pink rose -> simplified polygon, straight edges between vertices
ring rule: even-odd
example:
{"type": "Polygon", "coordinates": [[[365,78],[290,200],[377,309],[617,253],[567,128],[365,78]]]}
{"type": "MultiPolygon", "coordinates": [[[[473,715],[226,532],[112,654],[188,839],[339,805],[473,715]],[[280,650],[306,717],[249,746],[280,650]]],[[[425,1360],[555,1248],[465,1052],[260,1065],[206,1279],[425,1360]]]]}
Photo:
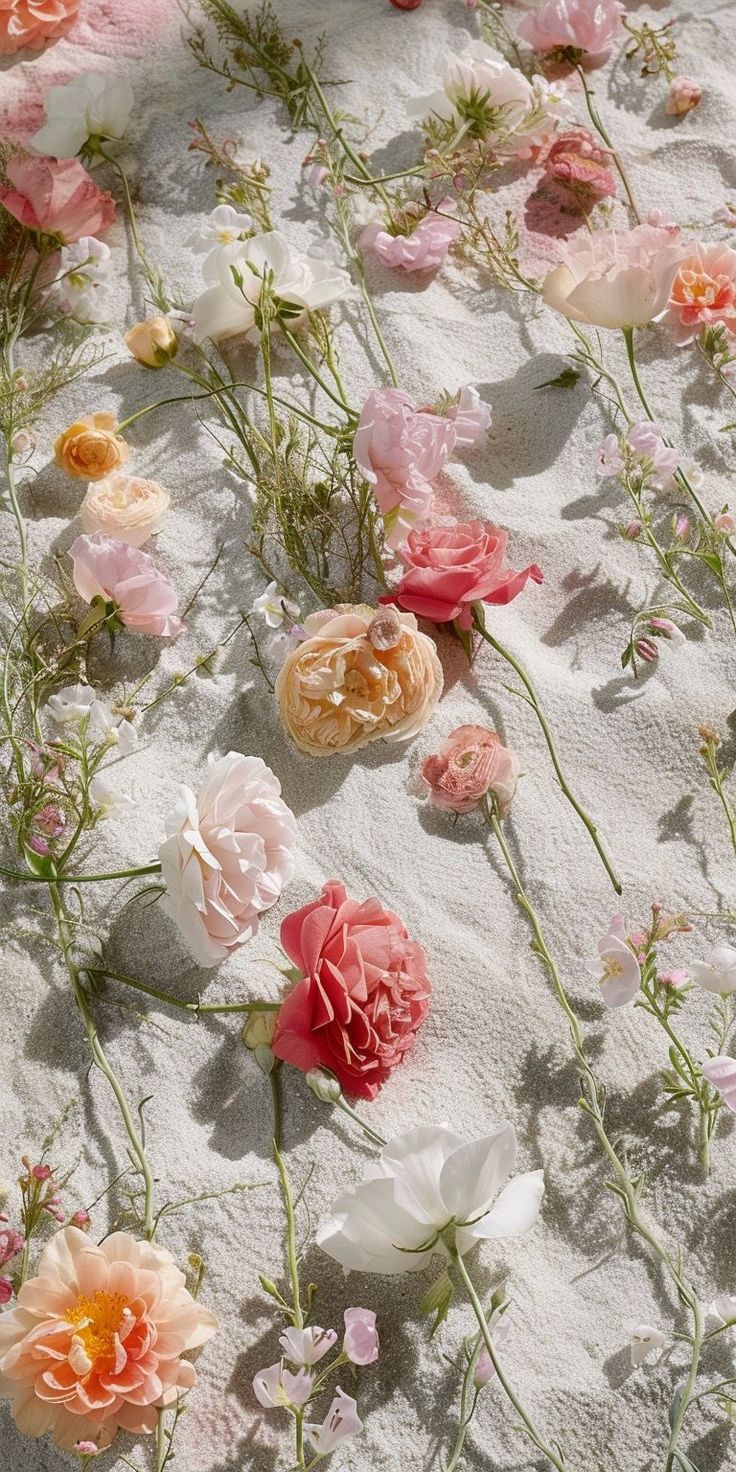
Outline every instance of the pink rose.
{"type": "Polygon", "coordinates": [[[348,898],[342,884],[333,880],[324,887],[321,897],[286,918],[281,926],[281,944],[301,977],[279,1010],[272,1048],[274,1055],[305,1072],[319,1067],[332,1071],[345,1093],[371,1100],[414,1043],[414,1035],[426,1016],[431,988],[427,975],[424,950],[411,939],[399,918],[373,897],[361,903],[348,898]]]}
{"type": "MultiPolygon", "coordinates": [[[[459,221],[446,217],[456,209],[455,201],[448,196],[442,199],[437,206],[424,214],[408,233],[392,233],[379,221],[371,221],[362,231],[359,238],[359,247],[372,249],[385,266],[403,268],[408,272],[437,269],[443,264],[450,246],[463,233],[459,221]]],[[[410,227],[413,217],[405,212],[402,218],[410,227]]]]}
{"type": "Polygon", "coordinates": [[[4,173],[12,188],[0,183],[0,203],[25,227],[56,237],[65,244],[73,243],[86,236],[99,236],[109,227],[116,215],[113,197],[99,189],[76,157],[60,161],[44,157],[30,157],[15,153],[5,162],[4,173]]]}
{"type": "Polygon", "coordinates": [[[575,128],[555,136],[548,149],[544,161],[544,170],[551,179],[589,202],[613,196],[616,192],[616,180],[608,164],[611,158],[610,151],[601,148],[587,129],[575,128]]]}
{"type": "Polygon", "coordinates": [[[548,0],[541,7],[523,18],[517,29],[519,37],[527,42],[538,53],[570,48],[584,53],[588,64],[599,65],[604,62],[621,27],[626,8],[620,0],[548,0]]]}
{"type": "Polygon", "coordinates": [[[455,729],[445,741],[438,752],[425,758],[421,766],[421,774],[428,787],[432,805],[460,813],[468,812],[476,808],[489,791],[495,796],[501,818],[508,815],[518,779],[519,763],[517,755],[505,747],[496,733],[482,726],[466,725],[455,729]]]}
{"type": "Polygon", "coordinates": [[[736,332],[736,252],[725,244],[699,242],[680,263],[672,284],[666,313],[663,320],[674,328],[675,340],[681,345],[689,342],[699,335],[701,328],[722,323],[730,333],[736,332]]]}
{"type": "Polygon", "coordinates": [[[393,595],[386,599],[432,622],[441,623],[456,620],[462,629],[472,628],[472,604],[482,601],[491,604],[505,604],[513,600],[522,590],[530,577],[539,584],[544,578],[536,563],[520,571],[509,568],[504,561],[508,535],[491,524],[474,521],[412,530],[400,553],[406,569],[393,595]]]}
{"type": "Polygon", "coordinates": [[[176,615],[178,595],[173,585],[156,567],[150,556],[139,549],[100,533],[79,536],[68,550],[73,563],[73,578],[76,590],[88,604],[97,596],[114,603],[121,622],[136,632],[163,637],[177,637],[186,627],[176,615]]]}
{"type": "Polygon", "coordinates": [[[69,30],[77,17],[80,0],[0,0],[0,56],[12,55],[25,48],[37,51],[41,50],[50,42],[59,38],[69,30]]]}
{"type": "Polygon", "coordinates": [[[441,471],[456,446],[471,446],[481,441],[490,421],[490,412],[473,388],[463,388],[459,403],[445,415],[418,408],[407,394],[396,388],[374,390],[363,405],[353,444],[355,460],[364,477],[373,487],[385,523],[388,545],[394,548],[400,544],[414,524],[427,518],[431,508],[433,491],[431,483],[441,471]]]}

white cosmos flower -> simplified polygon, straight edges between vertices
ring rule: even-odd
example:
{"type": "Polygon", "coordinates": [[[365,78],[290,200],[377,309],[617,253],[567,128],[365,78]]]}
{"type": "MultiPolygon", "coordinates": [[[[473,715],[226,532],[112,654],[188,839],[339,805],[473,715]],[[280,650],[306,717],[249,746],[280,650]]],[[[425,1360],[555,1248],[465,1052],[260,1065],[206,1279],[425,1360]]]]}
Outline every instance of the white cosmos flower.
{"type": "Polygon", "coordinates": [[[135,810],[136,804],[133,798],[127,793],[119,791],[110,786],[103,774],[97,773],[91,780],[89,784],[89,794],[94,806],[100,809],[103,819],[116,819],[126,816],[135,810]]]}
{"type": "Polygon", "coordinates": [[[271,231],[213,250],[205,259],[202,270],[207,287],[193,305],[194,339],[198,344],[208,337],[216,341],[253,330],[255,325],[257,305],[265,276],[269,278],[274,295],[294,308],[289,326],[297,326],[306,313],[327,307],[344,298],[352,291],[349,275],[331,262],[306,255],[292,247],[279,231],[271,231]]]}
{"type": "Polygon", "coordinates": [[[185,240],[185,246],[201,254],[207,253],[221,245],[230,245],[237,241],[241,235],[245,235],[252,230],[253,222],[251,215],[238,213],[232,205],[220,204],[210,214],[185,240]]]}
{"type": "Polygon", "coordinates": [[[506,1183],[515,1163],[517,1148],[514,1127],[503,1120],[484,1138],[468,1141],[445,1126],[432,1125],[416,1128],[386,1143],[378,1160],[360,1183],[345,1190],[333,1204],[330,1214],[319,1226],[316,1240],[323,1250],[348,1270],[394,1274],[422,1269],[435,1253],[451,1254],[441,1232],[450,1237],[461,1257],[479,1240],[523,1234],[535,1224],[544,1191],[542,1170],[523,1174],[506,1183]]]}
{"type": "Polygon", "coordinates": [[[120,139],[124,134],[134,102],[133,89],[127,79],[93,72],[76,77],[72,82],[52,87],[46,97],[46,123],[30,140],[30,147],[37,153],[63,159],[73,157],[81,150],[89,138],[120,139]]]}
{"type": "Polygon", "coordinates": [[[736,1058],[725,1055],[720,1055],[708,1059],[702,1066],[702,1073],[709,1083],[721,1093],[723,1101],[729,1110],[736,1113],[736,1058]]]}
{"type": "Polygon", "coordinates": [[[662,1331],[652,1326],[642,1324],[632,1331],[630,1338],[630,1348],[632,1365],[636,1367],[641,1366],[655,1350],[663,1347],[666,1342],[666,1337],[662,1331]]]}
{"type": "Polygon", "coordinates": [[[617,915],[612,918],[608,931],[598,942],[599,960],[588,964],[588,969],[596,978],[599,984],[603,1001],[610,1008],[617,1008],[633,1001],[639,990],[641,974],[637,958],[627,943],[623,916],[617,915]]]}
{"type": "Polygon", "coordinates": [[[62,247],[57,275],[49,290],[48,302],[53,305],[64,315],[84,324],[102,323],[109,311],[108,288],[111,276],[111,251],[104,242],[94,237],[83,237],[72,244],[62,247]]]}
{"type": "Polygon", "coordinates": [[[491,117],[491,110],[503,109],[503,131],[515,127],[533,106],[534,96],[532,87],[521,71],[511,66],[498,51],[479,40],[469,41],[462,53],[449,54],[445,62],[441,90],[411,99],[408,104],[409,115],[423,119],[433,115],[462,124],[468,114],[468,104],[484,106],[491,117]]]}
{"type": "Polygon", "coordinates": [[[720,946],[713,949],[707,962],[697,961],[693,962],[690,967],[692,978],[698,985],[710,992],[723,994],[736,992],[736,949],[728,946],[720,946]]]}

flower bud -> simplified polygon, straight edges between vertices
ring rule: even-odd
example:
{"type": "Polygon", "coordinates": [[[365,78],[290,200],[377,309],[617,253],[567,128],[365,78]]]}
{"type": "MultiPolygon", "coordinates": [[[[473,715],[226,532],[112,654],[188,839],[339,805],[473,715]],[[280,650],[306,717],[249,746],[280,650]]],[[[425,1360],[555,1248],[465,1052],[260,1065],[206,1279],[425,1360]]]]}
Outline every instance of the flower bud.
{"type": "Polygon", "coordinates": [[[241,1035],[244,1046],[253,1052],[261,1046],[270,1047],[275,1032],[277,1012],[270,1011],[254,1011],[249,1014],[241,1035]]]}
{"type": "Polygon", "coordinates": [[[473,1375],[473,1384],[476,1389],[482,1389],[489,1383],[495,1372],[488,1350],[485,1347],[477,1359],[473,1375]]]}
{"type": "Polygon", "coordinates": [[[636,640],[634,647],[636,654],[646,662],[653,663],[658,659],[658,652],[657,647],[653,640],[646,637],[643,637],[636,640]]]}
{"type": "Polygon", "coordinates": [[[688,78],[681,76],[676,76],[671,80],[666,107],[666,113],[672,116],[681,116],[698,106],[702,97],[702,90],[698,83],[688,78]]]}
{"type": "Polygon", "coordinates": [[[633,541],[637,539],[643,528],[643,523],[639,520],[633,520],[624,527],[624,534],[626,538],[633,541]]]}
{"type": "Polygon", "coordinates": [[[79,1209],[74,1212],[70,1218],[69,1224],[74,1226],[83,1231],[89,1231],[91,1227],[91,1218],[89,1212],[85,1209],[79,1209]]]}
{"type": "Polygon", "coordinates": [[[714,525],[717,530],[725,535],[729,535],[736,530],[736,516],[727,509],[714,518],[714,525]]]}
{"type": "Polygon", "coordinates": [[[310,1089],[322,1103],[336,1103],[341,1097],[341,1089],[337,1079],[322,1069],[315,1068],[308,1071],[306,1075],[306,1081],[310,1089]]]}
{"type": "Polygon", "coordinates": [[[12,1282],[9,1278],[0,1276],[0,1306],[9,1302],[13,1294],[13,1286],[12,1282]]]}
{"type": "Polygon", "coordinates": [[[133,357],[142,365],[153,368],[161,367],[175,356],[178,348],[176,335],[170,322],[166,317],[158,315],[135,324],[125,335],[125,343],[133,357]]]}

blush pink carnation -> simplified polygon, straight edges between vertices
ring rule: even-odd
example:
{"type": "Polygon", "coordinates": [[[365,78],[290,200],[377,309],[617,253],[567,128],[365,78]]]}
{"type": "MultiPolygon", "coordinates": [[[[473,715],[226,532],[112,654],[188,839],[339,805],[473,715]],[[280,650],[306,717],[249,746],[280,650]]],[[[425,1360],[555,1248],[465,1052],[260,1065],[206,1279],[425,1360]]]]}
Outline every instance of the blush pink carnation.
{"type": "Polygon", "coordinates": [[[114,603],[121,622],[136,632],[156,636],[177,637],[186,627],[176,614],[178,595],[173,585],[156,567],[149,555],[125,542],[114,539],[102,533],[78,536],[68,551],[73,563],[73,579],[77,593],[89,604],[98,596],[114,603]]]}
{"type": "Polygon", "coordinates": [[[483,726],[465,725],[455,729],[441,746],[439,752],[425,758],[421,766],[421,776],[427,784],[432,805],[462,814],[474,810],[490,791],[494,794],[501,818],[508,815],[518,779],[519,763],[516,753],[505,747],[495,732],[483,726]]]}
{"type": "Polygon", "coordinates": [[[115,215],[115,205],[112,196],[100,190],[77,158],[62,160],[13,154],[4,163],[5,180],[0,183],[0,204],[26,227],[57,238],[66,245],[88,236],[100,236],[111,224],[115,215]]]}
{"type": "Polygon", "coordinates": [[[541,7],[523,18],[518,27],[518,35],[540,54],[569,49],[583,53],[587,64],[600,66],[606,59],[614,41],[621,29],[625,8],[621,0],[548,0],[541,7]]]}
{"type": "Polygon", "coordinates": [[[697,337],[702,328],[721,323],[732,333],[736,332],[736,252],[725,244],[700,242],[680,263],[672,285],[664,320],[673,328],[676,341],[682,345],[697,337]]]}
{"type": "Polygon", "coordinates": [[[280,783],[269,767],[259,758],[232,752],[211,764],[208,777],[198,793],[183,785],[176,805],[166,819],[167,838],[158,851],[167,892],[166,903],[198,964],[210,967],[225,959],[231,950],[251,939],[258,929],[260,915],[278,900],[282,890],[292,877],[297,830],[295,817],[282,799],[280,783]]]}
{"type": "Polygon", "coordinates": [[[203,1345],[217,1330],[217,1320],[188,1293],[185,1276],[165,1249],[122,1232],[113,1233],[98,1247],[85,1233],[70,1225],[55,1235],[41,1254],[37,1276],[26,1281],[17,1294],[18,1306],[0,1315],[0,1395],[9,1400],[11,1414],[22,1433],[38,1438],[50,1430],[58,1446],[71,1451],[80,1440],[91,1440],[100,1448],[108,1447],[120,1428],[139,1434],[155,1431],[159,1408],[176,1403],[179,1392],[190,1389],[196,1378],[195,1368],[180,1356],[203,1345]]]}
{"type": "Polygon", "coordinates": [[[48,44],[66,34],[77,18],[80,0],[0,0],[0,56],[12,55],[23,49],[40,51],[48,44]]]}
{"type": "Polygon", "coordinates": [[[462,390],[459,402],[445,415],[418,408],[407,394],[396,388],[377,390],[371,393],[362,408],[353,446],[356,463],[366,480],[373,486],[384,521],[389,546],[398,547],[414,524],[427,518],[431,508],[433,492],[431,483],[441,471],[455,448],[475,445],[481,441],[490,423],[490,410],[480,400],[476,390],[469,387],[462,390]]]}
{"type": "Polygon", "coordinates": [[[324,887],[321,897],[284,919],[281,930],[281,944],[301,977],[279,1010],[272,1048],[274,1055],[305,1072],[320,1067],[331,1071],[347,1094],[372,1100],[414,1043],[415,1034],[427,1014],[431,986],[426,974],[426,954],[410,937],[400,919],[373,897],[361,903],[348,898],[344,886],[335,880],[324,887]]]}
{"type": "Polygon", "coordinates": [[[392,233],[380,222],[372,221],[364,227],[359,238],[359,247],[372,249],[385,266],[403,268],[406,272],[436,270],[443,264],[450,246],[463,233],[459,221],[449,217],[456,208],[455,201],[449,196],[442,199],[436,207],[427,211],[408,233],[392,233]]]}
{"type": "Polygon", "coordinates": [[[504,559],[509,536],[492,524],[473,521],[413,529],[401,551],[405,571],[395,591],[386,601],[394,602],[418,616],[440,623],[456,620],[462,629],[471,629],[473,620],[472,607],[474,603],[507,604],[521,592],[529,578],[538,583],[543,581],[542,572],[535,563],[520,571],[507,567],[504,559]]]}

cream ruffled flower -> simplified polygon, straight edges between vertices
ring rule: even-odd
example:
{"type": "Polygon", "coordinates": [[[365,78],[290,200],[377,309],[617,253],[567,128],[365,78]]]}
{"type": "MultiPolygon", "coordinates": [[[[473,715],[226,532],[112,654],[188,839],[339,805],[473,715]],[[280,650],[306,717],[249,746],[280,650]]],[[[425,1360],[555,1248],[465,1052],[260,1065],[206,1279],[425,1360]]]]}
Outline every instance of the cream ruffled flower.
{"type": "Polygon", "coordinates": [[[343,605],[309,615],[303,624],[308,636],[286,659],[275,684],[282,723],[300,750],[314,756],[352,752],[379,738],[398,742],[412,737],[425,725],[436,706],[443,688],[442,671],[433,641],[418,631],[415,616],[389,608],[376,609],[364,605],[343,605]]]}
{"type": "Polygon", "coordinates": [[[100,532],[137,548],[141,547],[153,533],[158,531],[170,503],[170,494],[156,482],[116,471],[89,485],[80,509],[80,514],[85,533],[100,532]]]}

